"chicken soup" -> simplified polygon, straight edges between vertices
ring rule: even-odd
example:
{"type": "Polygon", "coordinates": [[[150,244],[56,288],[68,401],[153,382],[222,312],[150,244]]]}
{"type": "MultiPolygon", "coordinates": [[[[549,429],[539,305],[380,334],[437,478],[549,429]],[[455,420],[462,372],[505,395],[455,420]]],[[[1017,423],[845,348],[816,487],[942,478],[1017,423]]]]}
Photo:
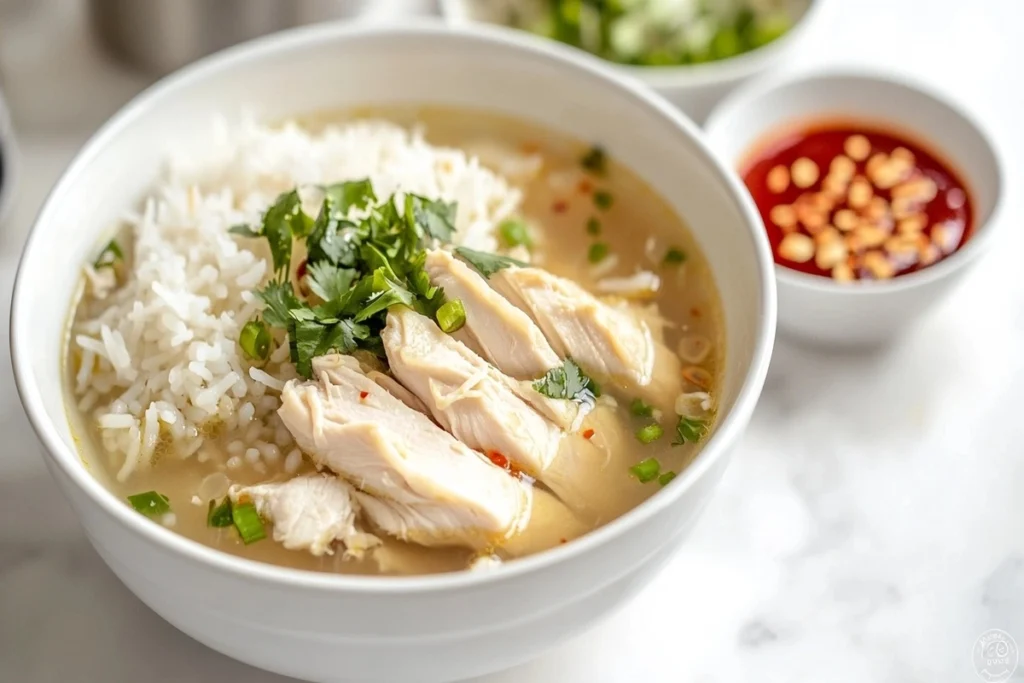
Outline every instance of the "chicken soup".
{"type": "Polygon", "coordinates": [[[427,108],[388,108],[265,126],[249,121],[227,128],[201,158],[171,158],[163,180],[84,270],[82,293],[72,314],[67,353],[69,412],[85,464],[129,506],[190,539],[241,557],[302,569],[359,574],[414,574],[499,567],[502,563],[570,541],[606,523],[655,494],[690,462],[713,426],[724,338],[718,298],[706,261],[678,217],[635,176],[597,148],[498,115],[427,108]]]}

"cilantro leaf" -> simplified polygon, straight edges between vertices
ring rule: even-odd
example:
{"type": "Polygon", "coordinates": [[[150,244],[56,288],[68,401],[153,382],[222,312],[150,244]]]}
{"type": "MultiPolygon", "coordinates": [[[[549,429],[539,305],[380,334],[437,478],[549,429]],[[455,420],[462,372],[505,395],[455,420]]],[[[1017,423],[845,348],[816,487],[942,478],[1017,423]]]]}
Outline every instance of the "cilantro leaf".
{"type": "Polygon", "coordinates": [[[672,444],[673,446],[682,445],[686,443],[696,443],[706,436],[708,429],[707,421],[695,418],[680,416],[676,428],[676,438],[672,444]]]}
{"type": "Polygon", "coordinates": [[[294,237],[305,237],[314,226],[313,222],[302,210],[300,198],[297,189],[279,196],[275,202],[264,214],[261,234],[267,238],[270,248],[275,272],[281,274],[286,273],[290,265],[294,237]]]}
{"type": "Polygon", "coordinates": [[[411,195],[411,202],[413,217],[416,224],[424,230],[426,234],[442,242],[450,242],[455,229],[455,221],[457,208],[456,203],[439,200],[432,200],[416,195],[411,195]]]}
{"type": "Polygon", "coordinates": [[[311,361],[316,356],[316,352],[327,336],[329,329],[315,320],[296,320],[294,326],[294,347],[295,357],[293,361],[299,374],[304,377],[310,377],[312,373],[311,361]]]}
{"type": "Polygon", "coordinates": [[[342,182],[329,185],[324,188],[325,199],[331,202],[333,211],[336,212],[338,218],[342,218],[348,214],[349,210],[353,207],[363,209],[377,199],[372,186],[372,182],[368,179],[342,182]]]}
{"type": "Polygon", "coordinates": [[[540,393],[550,398],[572,400],[580,403],[593,401],[595,396],[591,386],[593,382],[572,359],[567,358],[560,367],[550,369],[544,376],[533,383],[533,388],[540,393]]]}
{"type": "Polygon", "coordinates": [[[256,292],[256,295],[267,305],[263,311],[263,319],[270,326],[288,329],[293,319],[291,311],[303,307],[294,293],[291,283],[275,280],[268,283],[263,290],[256,292]]]}
{"type": "Polygon", "coordinates": [[[338,217],[334,202],[326,196],[306,242],[308,254],[306,261],[310,264],[323,261],[352,268],[357,263],[360,245],[365,236],[361,234],[354,223],[338,217]]]}
{"type": "Polygon", "coordinates": [[[335,300],[345,295],[350,288],[357,274],[356,270],[336,266],[326,261],[319,261],[307,266],[307,272],[308,284],[313,293],[325,301],[335,300]]]}
{"type": "Polygon", "coordinates": [[[241,223],[230,227],[228,231],[229,233],[238,235],[249,238],[257,238],[262,236],[262,233],[253,229],[249,224],[241,223]]]}
{"type": "Polygon", "coordinates": [[[529,264],[510,257],[473,250],[465,247],[457,247],[454,252],[472,266],[482,275],[486,278],[503,269],[512,266],[526,267],[529,264]]]}
{"type": "Polygon", "coordinates": [[[327,327],[326,332],[316,349],[313,358],[333,352],[347,354],[357,350],[359,340],[364,340],[369,336],[370,330],[366,325],[359,324],[347,318],[327,327]]]}
{"type": "Polygon", "coordinates": [[[416,299],[415,295],[400,283],[391,279],[387,276],[384,268],[379,268],[372,274],[372,288],[374,292],[365,306],[353,319],[357,322],[362,322],[393,305],[402,304],[412,307],[416,299]]]}

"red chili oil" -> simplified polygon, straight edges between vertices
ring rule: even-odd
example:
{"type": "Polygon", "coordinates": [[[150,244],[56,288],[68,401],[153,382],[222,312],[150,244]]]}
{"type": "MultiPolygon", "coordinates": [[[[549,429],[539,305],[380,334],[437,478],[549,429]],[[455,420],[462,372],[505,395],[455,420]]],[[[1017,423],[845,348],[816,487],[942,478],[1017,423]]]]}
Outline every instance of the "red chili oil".
{"type": "MultiPolygon", "coordinates": [[[[926,147],[904,134],[860,123],[833,121],[816,121],[770,134],[749,156],[741,168],[741,174],[758,207],[771,244],[776,263],[806,273],[827,277],[837,277],[833,270],[819,267],[813,258],[804,262],[791,261],[779,254],[779,247],[787,232],[771,219],[772,208],[782,205],[794,205],[802,194],[821,193],[833,160],[846,154],[847,139],[856,135],[867,137],[871,150],[865,159],[855,160],[855,176],[867,176],[867,163],[877,154],[890,155],[899,148],[910,151],[914,158],[910,179],[923,177],[931,180],[937,189],[935,196],[920,207],[919,212],[926,217],[926,225],[920,232],[929,240],[943,244],[934,260],[927,259],[909,262],[891,258],[892,276],[914,272],[948,257],[959,249],[971,238],[975,227],[970,193],[958,174],[926,147]],[[793,169],[793,163],[800,158],[811,159],[819,169],[818,179],[809,187],[799,188],[791,179],[785,191],[776,192],[769,188],[768,175],[777,166],[793,169]],[[941,226],[939,235],[935,234],[935,226],[941,226]]],[[[847,262],[852,270],[853,279],[876,279],[857,263],[858,253],[851,249],[847,262]]],[[[837,211],[850,208],[847,195],[839,195],[828,213],[830,226],[837,211]]],[[[873,194],[892,203],[892,189],[882,189],[871,182],[873,194]]],[[[799,223],[796,231],[811,235],[815,233],[799,223]]],[[[890,221],[888,228],[894,235],[897,221],[890,221]]],[[[881,247],[875,247],[889,259],[891,255],[881,247]]]]}

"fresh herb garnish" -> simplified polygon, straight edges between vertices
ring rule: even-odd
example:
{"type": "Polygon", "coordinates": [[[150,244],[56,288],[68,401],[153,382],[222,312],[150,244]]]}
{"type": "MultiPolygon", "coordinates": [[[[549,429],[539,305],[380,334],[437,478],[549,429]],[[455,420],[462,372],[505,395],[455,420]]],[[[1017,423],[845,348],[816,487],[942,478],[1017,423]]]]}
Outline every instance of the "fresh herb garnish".
{"type": "Polygon", "coordinates": [[[602,190],[594,191],[593,200],[596,207],[602,210],[607,210],[613,205],[613,196],[608,191],[602,190]]]}
{"type": "Polygon", "coordinates": [[[232,504],[229,496],[225,496],[224,500],[218,505],[215,500],[211,499],[208,506],[207,523],[208,527],[221,528],[229,526],[233,524],[232,511],[232,504]]]}
{"type": "Polygon", "coordinates": [[[112,239],[104,248],[99,255],[93,265],[94,268],[98,270],[105,267],[114,267],[119,263],[124,262],[124,254],[119,244],[116,239],[112,239]]]}
{"type": "Polygon", "coordinates": [[[150,517],[156,517],[167,513],[171,510],[168,497],[153,490],[128,496],[127,499],[135,511],[150,517]]]}
{"type": "Polygon", "coordinates": [[[596,236],[600,234],[601,230],[601,223],[596,217],[592,217],[587,220],[586,226],[586,230],[589,235],[596,236]]]}
{"type": "Polygon", "coordinates": [[[657,478],[660,472],[660,463],[657,459],[652,457],[644,460],[629,468],[630,473],[634,475],[641,483],[647,483],[657,478]]]}
{"type": "Polygon", "coordinates": [[[513,258],[474,250],[463,247],[456,247],[455,253],[472,266],[485,277],[489,277],[495,273],[505,268],[512,266],[524,267],[528,264],[513,258]]]}
{"type": "Polygon", "coordinates": [[[657,423],[652,423],[642,427],[636,432],[636,436],[639,441],[644,444],[649,444],[657,440],[663,436],[664,432],[663,428],[657,423]]]}
{"type": "Polygon", "coordinates": [[[674,247],[670,247],[667,251],[663,259],[663,265],[673,265],[680,264],[686,261],[687,257],[686,253],[681,249],[674,247]]]}
{"type": "Polygon", "coordinates": [[[386,310],[392,306],[404,305],[432,318],[446,301],[442,289],[432,286],[424,267],[427,247],[452,236],[456,211],[456,204],[430,200],[408,193],[401,202],[394,196],[374,206],[375,194],[368,180],[326,186],[318,215],[313,220],[301,212],[297,192],[285,194],[265,215],[260,236],[267,237],[273,253],[276,238],[279,252],[287,251],[290,261],[291,239],[305,239],[307,254],[304,282],[315,297],[311,302],[300,297],[289,280],[287,267],[257,294],[265,305],[262,315],[265,324],[288,333],[290,357],[301,377],[311,377],[313,358],[333,352],[350,353],[360,348],[382,355],[379,333],[386,323],[386,310]],[[354,206],[367,214],[357,222],[346,219],[347,212],[354,206]]]}
{"type": "Polygon", "coordinates": [[[260,234],[267,239],[271,252],[274,272],[281,276],[287,274],[290,264],[294,238],[306,236],[314,223],[302,210],[300,198],[297,189],[279,196],[276,201],[264,214],[260,234]]]}
{"type": "Polygon", "coordinates": [[[608,256],[609,250],[609,245],[602,242],[596,242],[589,246],[587,257],[589,262],[595,264],[600,262],[608,256]]]}
{"type": "Polygon", "coordinates": [[[239,345],[247,357],[254,360],[265,361],[269,355],[272,338],[269,331],[264,323],[258,320],[251,320],[244,325],[239,336],[239,345]]]}
{"type": "Polygon", "coordinates": [[[534,246],[525,222],[519,219],[507,219],[500,223],[498,227],[500,236],[503,244],[506,248],[510,248],[522,245],[528,248],[534,246]]]}
{"type": "Polygon", "coordinates": [[[708,426],[705,420],[683,416],[680,416],[676,428],[676,440],[671,444],[674,446],[698,442],[707,434],[708,426]]]}
{"type": "Polygon", "coordinates": [[[581,159],[580,163],[583,168],[592,173],[598,175],[605,175],[607,168],[607,157],[605,151],[599,146],[594,145],[581,159]]]}
{"type": "Polygon", "coordinates": [[[533,388],[540,393],[550,398],[571,400],[581,403],[591,403],[595,397],[600,395],[600,390],[597,386],[572,359],[566,358],[560,367],[552,368],[544,376],[533,383],[533,388]]]}
{"type": "Polygon", "coordinates": [[[459,299],[454,299],[448,301],[437,310],[436,319],[440,328],[445,332],[450,334],[458,330],[464,326],[466,322],[466,314],[463,302],[459,299]]]}
{"type": "Polygon", "coordinates": [[[653,413],[653,407],[639,398],[635,398],[630,405],[630,411],[632,415],[640,417],[651,417],[653,413]]]}
{"type": "Polygon", "coordinates": [[[258,513],[253,503],[248,502],[231,505],[231,510],[232,520],[244,544],[248,545],[256,541],[266,538],[266,533],[258,513]]]}
{"type": "Polygon", "coordinates": [[[677,476],[675,472],[670,470],[663,473],[658,477],[658,481],[661,486],[665,486],[677,476]]]}

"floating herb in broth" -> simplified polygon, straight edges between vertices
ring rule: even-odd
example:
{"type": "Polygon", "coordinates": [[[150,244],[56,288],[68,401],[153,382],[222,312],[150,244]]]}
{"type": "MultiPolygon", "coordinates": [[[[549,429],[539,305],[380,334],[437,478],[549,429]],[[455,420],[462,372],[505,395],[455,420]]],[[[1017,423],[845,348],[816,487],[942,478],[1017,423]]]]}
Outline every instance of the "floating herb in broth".
{"type": "MultiPolygon", "coordinates": [[[[215,373],[191,390],[199,403],[218,380],[219,344],[231,343],[241,363],[222,399],[210,405],[213,417],[192,435],[193,413],[157,402],[150,424],[128,377],[143,370],[134,360],[118,373],[100,358],[103,340],[116,332],[131,347],[131,332],[115,314],[128,289],[100,296],[92,283],[75,311],[67,369],[72,423],[92,472],[123,498],[146,491],[159,496],[172,512],[151,516],[191,539],[242,557],[298,568],[345,573],[415,574],[465,569],[483,549],[433,546],[402,541],[359,518],[359,527],[380,541],[365,548],[338,540],[322,555],[283,547],[266,507],[244,491],[301,479],[320,484],[315,466],[277,415],[281,386],[289,380],[318,382],[314,361],[334,350],[352,354],[380,383],[357,392],[354,401],[373,404],[393,379],[381,337],[388,312],[405,306],[432,320],[444,335],[475,344],[474,301],[432,285],[422,253],[460,237],[467,204],[434,201],[419,193],[397,200],[363,178],[324,177],[320,185],[277,187],[261,215],[227,217],[240,254],[268,259],[264,277],[246,279],[246,263],[229,276],[247,282],[247,303],[232,309],[214,280],[194,294],[209,299],[209,321],[237,315],[230,338],[217,344],[170,330],[161,341],[170,355],[176,334],[192,358],[179,373],[215,373]],[[136,450],[134,467],[123,455],[133,433],[142,445],[155,438],[148,456],[136,450]]],[[[713,347],[702,361],[672,370],[682,392],[717,394],[718,368],[724,345],[717,292],[700,250],[671,210],[607,151],[493,114],[426,108],[391,108],[327,116],[302,123],[311,132],[348,120],[374,118],[426,126],[429,143],[473,151],[485,141],[522,156],[512,160],[480,153],[483,165],[507,176],[523,194],[518,209],[496,221],[493,241],[467,244],[455,249],[456,261],[497,291],[535,266],[596,293],[604,282],[643,270],[656,274],[657,288],[638,301],[625,294],[606,298],[615,306],[639,312],[672,353],[684,339],[707,338],[713,347]],[[534,155],[542,161],[538,172],[516,175],[534,155]],[[594,245],[605,251],[597,265],[588,258],[594,245]]],[[[638,505],[687,467],[714,422],[701,400],[680,402],[687,412],[681,419],[674,404],[635,392],[630,377],[605,375],[604,365],[559,352],[559,360],[537,373],[517,378],[516,392],[557,412],[563,404],[584,409],[561,443],[560,460],[568,454],[587,464],[568,483],[579,486],[583,501],[561,500],[510,451],[488,448],[481,456],[507,479],[535,490],[534,526],[485,550],[508,560],[568,541],[638,505]],[[561,519],[571,509],[572,525],[561,519]]],[[[133,236],[118,236],[119,256],[104,248],[103,266],[117,264],[117,287],[133,287],[124,275],[139,272],[132,260],[133,236]]],[[[652,377],[664,377],[666,365],[658,360],[652,377]]],[[[160,235],[173,243],[177,232],[160,235]]]]}

